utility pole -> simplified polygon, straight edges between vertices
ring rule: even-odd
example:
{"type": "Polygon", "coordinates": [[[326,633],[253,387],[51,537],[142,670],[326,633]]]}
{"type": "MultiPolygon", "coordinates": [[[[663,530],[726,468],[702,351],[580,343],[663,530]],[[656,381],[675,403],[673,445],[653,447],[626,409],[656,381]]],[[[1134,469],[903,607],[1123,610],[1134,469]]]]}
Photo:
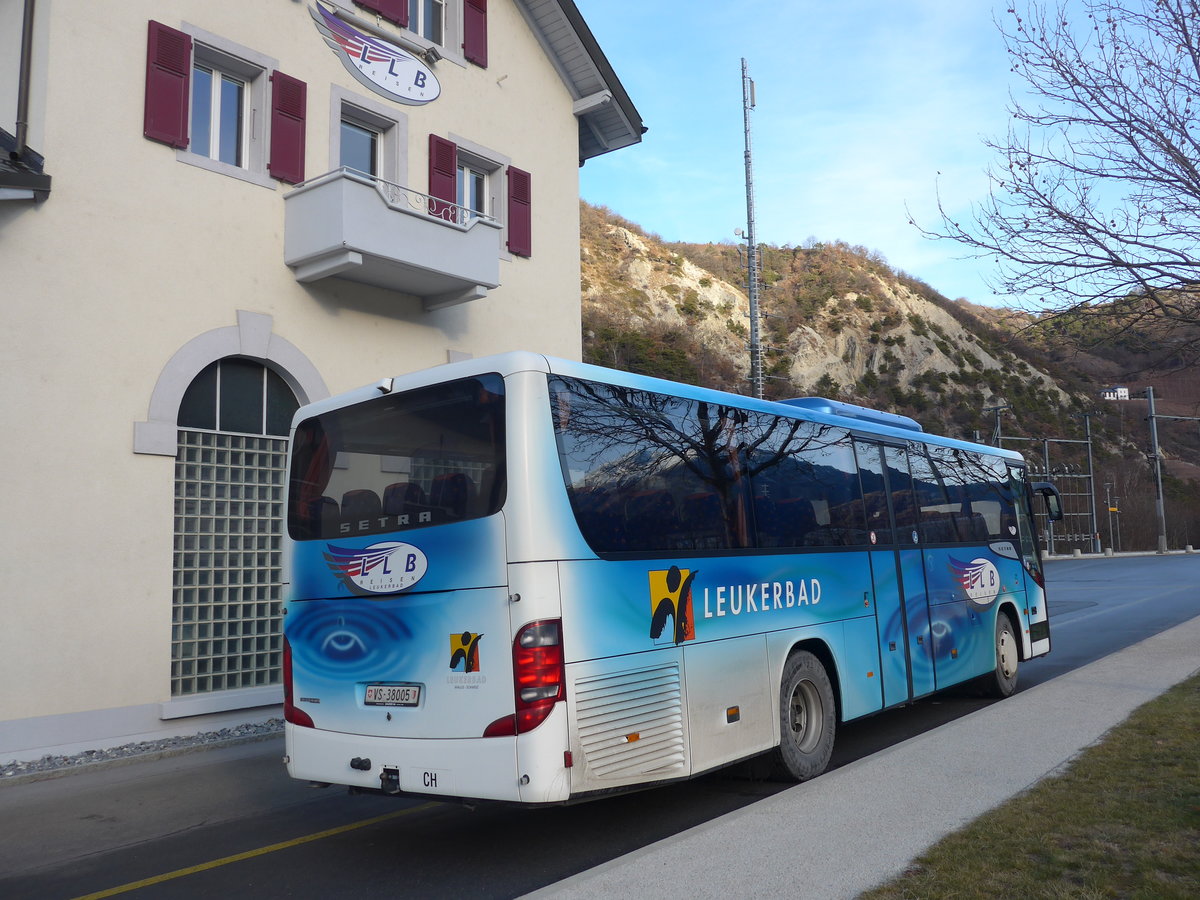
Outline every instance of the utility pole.
{"type": "Polygon", "coordinates": [[[991,442],[992,446],[1001,447],[1001,411],[1012,409],[1010,405],[1000,405],[992,407],[985,407],[983,411],[985,413],[990,412],[994,413],[994,429],[991,442]]]}
{"type": "Polygon", "coordinates": [[[1153,388],[1147,389],[1149,399],[1148,418],[1151,427],[1152,455],[1155,465],[1158,502],[1159,526],[1159,553],[1166,553],[1165,522],[1165,516],[1163,504],[1163,491],[1161,478],[1160,455],[1157,440],[1157,428],[1156,423],[1158,419],[1181,421],[1191,421],[1200,422],[1200,417],[1188,416],[1176,416],[1156,414],[1153,399],[1153,388]]]}
{"type": "Polygon", "coordinates": [[[762,365],[762,350],[760,334],[759,294],[759,252],[756,240],[751,128],[751,111],[755,105],[755,88],[753,80],[749,77],[746,59],[741,58],[743,98],[745,153],[745,172],[747,215],[748,269],[748,287],[750,330],[750,378],[753,397],[761,399],[764,393],[764,383],[762,365]]]}
{"type": "Polygon", "coordinates": [[[1112,503],[1111,492],[1112,483],[1105,482],[1106,500],[1106,505],[1108,513],[1109,546],[1110,550],[1114,548],[1113,515],[1114,508],[1112,503]]]}
{"type": "Polygon", "coordinates": [[[1098,554],[1102,552],[1100,535],[1098,529],[1095,493],[1092,439],[1090,419],[1094,413],[1089,412],[1080,414],[1085,423],[1085,434],[1087,446],[1088,482],[1088,493],[1093,551],[1098,554]]]}
{"type": "MultiPolygon", "coordinates": [[[[1046,553],[1052,555],[1054,551],[1054,524],[1048,515],[1046,521],[1046,553]]],[[[1045,476],[1047,480],[1051,480],[1050,457],[1049,446],[1050,442],[1049,439],[1043,438],[1043,456],[1045,476]]]]}
{"type": "Polygon", "coordinates": [[[1150,425],[1151,447],[1151,458],[1154,470],[1156,489],[1156,496],[1155,507],[1159,532],[1157,553],[1165,554],[1167,550],[1164,498],[1160,456],[1155,409],[1154,390],[1152,386],[1147,386],[1146,395],[1148,402],[1148,420],[1150,425]]]}

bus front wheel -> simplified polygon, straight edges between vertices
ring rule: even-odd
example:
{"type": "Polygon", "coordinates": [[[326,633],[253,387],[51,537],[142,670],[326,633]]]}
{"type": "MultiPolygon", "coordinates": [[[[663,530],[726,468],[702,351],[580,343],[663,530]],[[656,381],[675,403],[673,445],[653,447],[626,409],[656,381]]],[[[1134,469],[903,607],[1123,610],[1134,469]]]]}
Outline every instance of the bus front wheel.
{"type": "Polygon", "coordinates": [[[1014,693],[1017,684],[1019,664],[1019,650],[1016,637],[1009,616],[1003,612],[999,612],[996,619],[995,636],[996,665],[992,674],[986,677],[986,688],[989,695],[1004,699],[1014,693]]]}
{"type": "Polygon", "coordinates": [[[781,681],[779,708],[781,733],[780,743],[776,753],[776,762],[781,775],[799,782],[815,777],[825,770],[832,753],[836,726],[836,709],[831,682],[820,660],[810,652],[799,651],[792,654],[785,664],[781,681]]]}

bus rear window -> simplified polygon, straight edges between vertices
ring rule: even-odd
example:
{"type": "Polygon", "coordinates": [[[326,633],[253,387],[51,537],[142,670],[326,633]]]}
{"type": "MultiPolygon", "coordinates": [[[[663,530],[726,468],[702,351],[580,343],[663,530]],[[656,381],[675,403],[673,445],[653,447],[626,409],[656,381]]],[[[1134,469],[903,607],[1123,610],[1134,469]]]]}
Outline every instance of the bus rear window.
{"type": "Polygon", "coordinates": [[[481,518],[499,511],[505,496],[505,427],[503,379],[492,374],[386,396],[303,420],[296,430],[290,471],[288,528],[295,540],[323,539],[401,531],[481,518]]]}

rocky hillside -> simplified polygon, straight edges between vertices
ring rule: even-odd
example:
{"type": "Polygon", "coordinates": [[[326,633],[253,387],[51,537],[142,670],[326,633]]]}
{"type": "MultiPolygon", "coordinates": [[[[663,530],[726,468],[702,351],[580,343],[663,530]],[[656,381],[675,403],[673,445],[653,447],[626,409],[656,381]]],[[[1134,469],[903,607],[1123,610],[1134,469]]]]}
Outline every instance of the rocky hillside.
{"type": "MultiPolygon", "coordinates": [[[[813,243],[762,248],[762,303],[767,397],[823,396],[910,415],[931,432],[992,442],[998,406],[1005,446],[1021,450],[1036,464],[1048,450],[1053,476],[1067,496],[1070,521],[1066,545],[1090,549],[1084,415],[1095,439],[1094,497],[1116,503],[1124,549],[1154,548],[1157,532],[1145,400],[1099,401],[1099,389],[1118,382],[1136,390],[1154,384],[1163,415],[1200,416],[1200,379],[1195,368],[1167,373],[1137,368],[1147,349],[1164,345],[1157,335],[1116,328],[1111,336],[1102,330],[1103,317],[1090,317],[1091,343],[1070,340],[1079,322],[1043,323],[1023,313],[949,300],[927,285],[891,268],[882,257],[859,246],[813,243]]],[[[605,209],[581,204],[581,248],[584,357],[589,362],[748,394],[748,302],[744,289],[744,245],[667,243],[605,209]]],[[[1159,428],[1164,469],[1169,547],[1200,544],[1200,437],[1194,421],[1162,421],[1159,428]]],[[[1114,517],[1101,509],[1099,530],[1114,517]]]]}
{"type": "MultiPolygon", "coordinates": [[[[994,420],[980,418],[983,408],[1008,405],[1019,409],[1030,422],[1045,426],[1089,403],[1087,396],[1037,366],[1029,349],[914,280],[903,277],[864,249],[837,244],[765,249],[763,254],[762,329],[768,397],[819,395],[905,412],[935,431],[969,435],[991,427],[994,420]]],[[[741,392],[748,391],[748,301],[742,286],[743,271],[738,245],[668,245],[606,210],[582,206],[582,272],[585,358],[593,362],[741,392]]]]}

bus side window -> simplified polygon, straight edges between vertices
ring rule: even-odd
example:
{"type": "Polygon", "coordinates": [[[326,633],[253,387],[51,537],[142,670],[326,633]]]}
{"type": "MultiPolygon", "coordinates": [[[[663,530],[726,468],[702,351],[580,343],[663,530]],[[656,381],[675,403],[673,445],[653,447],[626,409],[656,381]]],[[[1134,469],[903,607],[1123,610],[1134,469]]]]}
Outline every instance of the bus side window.
{"type": "Polygon", "coordinates": [[[684,498],[680,507],[680,518],[688,534],[690,547],[696,549],[720,549],[729,545],[725,519],[720,496],[714,491],[692,493],[684,498]]]}
{"type": "Polygon", "coordinates": [[[664,489],[657,489],[637,492],[628,497],[625,505],[626,537],[632,549],[670,549],[679,529],[679,523],[675,501],[671,493],[664,489]]]}

